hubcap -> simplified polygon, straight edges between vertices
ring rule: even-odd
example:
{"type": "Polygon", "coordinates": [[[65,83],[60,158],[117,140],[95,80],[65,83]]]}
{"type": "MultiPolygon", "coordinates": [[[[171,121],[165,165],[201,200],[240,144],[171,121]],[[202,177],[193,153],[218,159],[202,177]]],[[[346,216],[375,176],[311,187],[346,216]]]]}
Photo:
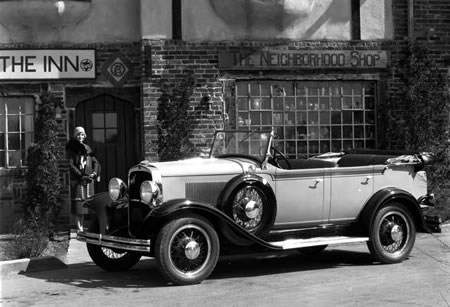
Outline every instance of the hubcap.
{"type": "Polygon", "coordinates": [[[193,260],[197,258],[199,256],[200,252],[200,248],[199,244],[195,241],[190,241],[185,247],[185,254],[188,259],[193,260]]]}
{"type": "Polygon", "coordinates": [[[250,200],[247,198],[246,197],[245,202],[247,202],[245,206],[245,213],[248,218],[253,219],[257,217],[260,213],[260,209],[257,205],[257,204],[254,200],[250,200]]]}
{"type": "Polygon", "coordinates": [[[391,234],[392,240],[397,241],[395,242],[401,241],[403,237],[403,233],[402,228],[398,225],[393,225],[391,229],[391,234]]]}

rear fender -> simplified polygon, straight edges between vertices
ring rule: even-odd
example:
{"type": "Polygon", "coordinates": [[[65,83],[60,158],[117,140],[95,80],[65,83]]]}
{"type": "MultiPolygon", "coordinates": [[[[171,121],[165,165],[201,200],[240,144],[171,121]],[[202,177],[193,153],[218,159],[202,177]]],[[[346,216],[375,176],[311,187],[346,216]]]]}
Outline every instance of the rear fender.
{"type": "Polygon", "coordinates": [[[415,221],[416,227],[419,231],[430,232],[427,226],[418,201],[409,193],[403,190],[394,187],[390,187],[378,191],[371,197],[364,207],[357,220],[360,230],[365,234],[369,233],[372,221],[377,211],[384,205],[391,201],[399,202],[405,205],[410,210],[415,221]]]}

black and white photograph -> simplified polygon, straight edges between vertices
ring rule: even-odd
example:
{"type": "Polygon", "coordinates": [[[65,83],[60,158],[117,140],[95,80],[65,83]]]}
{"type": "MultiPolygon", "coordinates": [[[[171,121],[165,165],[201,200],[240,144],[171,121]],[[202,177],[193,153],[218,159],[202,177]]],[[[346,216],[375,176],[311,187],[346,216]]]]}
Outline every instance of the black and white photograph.
{"type": "Polygon", "coordinates": [[[450,1],[435,0],[0,0],[0,305],[5,307],[52,306],[375,306],[450,306],[450,1]]]}

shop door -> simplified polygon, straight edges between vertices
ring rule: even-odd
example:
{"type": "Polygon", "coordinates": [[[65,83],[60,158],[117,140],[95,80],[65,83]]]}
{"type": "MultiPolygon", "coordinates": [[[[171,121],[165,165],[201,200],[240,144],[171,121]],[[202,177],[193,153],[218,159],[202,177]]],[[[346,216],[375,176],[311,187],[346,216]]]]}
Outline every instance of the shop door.
{"type": "Polygon", "coordinates": [[[102,167],[101,178],[100,182],[96,185],[96,193],[100,192],[107,191],[109,180],[113,177],[118,177],[126,182],[128,169],[138,162],[138,150],[136,150],[136,145],[138,136],[135,125],[135,112],[132,104],[124,100],[116,98],[110,95],[101,95],[96,97],[82,102],[77,105],[75,115],[75,125],[85,127],[87,137],[86,142],[93,150],[102,167]]]}

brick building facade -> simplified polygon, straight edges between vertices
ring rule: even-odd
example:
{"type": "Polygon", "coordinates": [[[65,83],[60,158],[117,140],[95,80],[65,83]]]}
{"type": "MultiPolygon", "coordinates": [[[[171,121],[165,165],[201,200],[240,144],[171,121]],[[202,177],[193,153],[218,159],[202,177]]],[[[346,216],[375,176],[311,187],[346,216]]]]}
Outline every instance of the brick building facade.
{"type": "MultiPolygon", "coordinates": [[[[156,128],[162,81],[176,82],[192,74],[196,81],[190,108],[197,121],[191,140],[200,153],[206,151],[215,129],[246,129],[273,128],[277,138],[276,145],[290,156],[312,155],[324,152],[355,148],[383,148],[385,119],[382,110],[390,99],[395,99],[396,83],[391,68],[402,56],[401,51],[412,39],[425,42],[433,52],[433,56],[444,72],[448,69],[450,44],[447,22],[450,18],[450,6],[444,1],[352,1],[302,1],[309,4],[302,12],[307,26],[301,33],[290,25],[270,28],[258,21],[257,16],[247,20],[243,30],[234,28],[225,30],[228,16],[210,17],[221,2],[205,0],[199,2],[163,1],[135,1],[122,21],[124,29],[104,21],[111,28],[97,37],[91,33],[107,27],[92,16],[107,4],[102,0],[71,0],[77,5],[89,5],[92,13],[73,27],[84,27],[86,38],[70,39],[64,28],[58,37],[51,36],[45,43],[29,42],[24,34],[22,41],[17,41],[0,29],[0,50],[71,50],[88,49],[95,53],[95,79],[1,79],[0,89],[5,100],[14,97],[27,97],[34,102],[36,96],[48,89],[62,102],[63,109],[57,114],[63,208],[61,222],[69,225],[69,196],[67,166],[64,158],[64,146],[75,126],[84,125],[88,133],[88,142],[97,152],[105,171],[97,191],[106,191],[108,176],[124,177],[129,166],[143,159],[158,160],[158,137],[156,128]],[[109,33],[117,31],[116,38],[109,33]],[[282,28],[278,36],[273,33],[282,28]],[[137,18],[141,25],[134,24],[137,18]],[[377,18],[373,12],[380,12],[377,18]]],[[[21,213],[21,201],[25,192],[24,181],[25,165],[5,165],[0,165],[1,232],[8,232],[21,213]]],[[[119,18],[118,11],[108,8],[109,19],[119,18]]],[[[240,23],[231,18],[230,23],[237,27],[240,23]]],[[[8,155],[8,150],[2,147],[2,155],[8,155]]],[[[0,5],[15,1],[0,1],[0,5]]]]}

